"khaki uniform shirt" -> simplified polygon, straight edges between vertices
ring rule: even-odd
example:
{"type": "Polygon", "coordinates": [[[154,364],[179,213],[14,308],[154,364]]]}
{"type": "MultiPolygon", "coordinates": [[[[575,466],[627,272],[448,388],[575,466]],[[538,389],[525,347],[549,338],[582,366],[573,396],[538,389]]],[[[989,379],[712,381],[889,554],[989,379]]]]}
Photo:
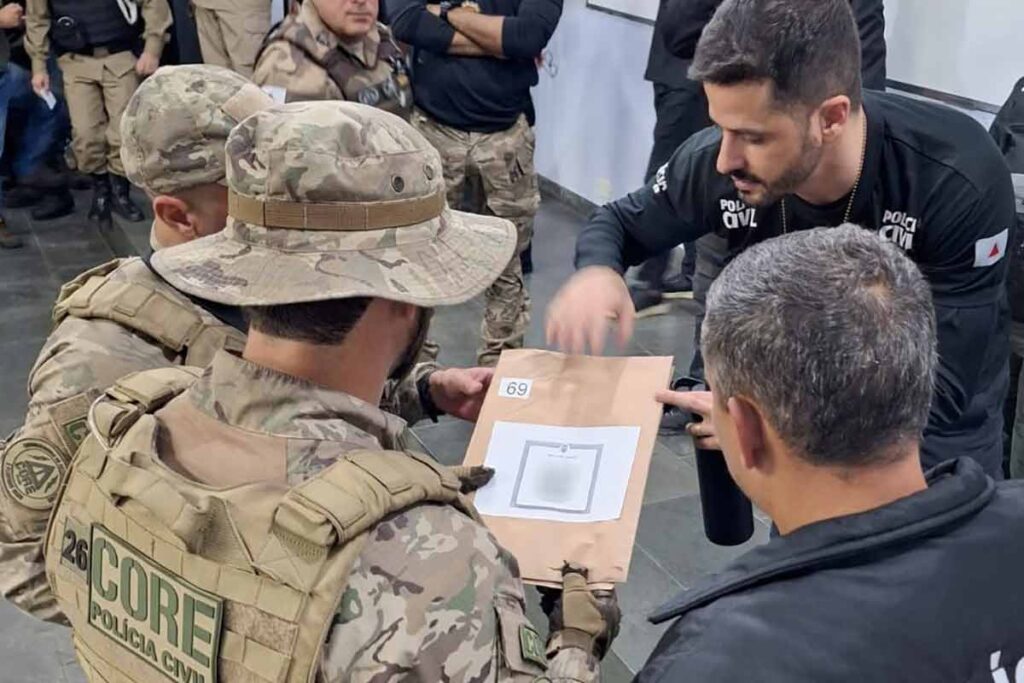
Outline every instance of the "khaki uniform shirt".
{"type": "Polygon", "coordinates": [[[271,5],[271,0],[190,0],[193,6],[206,9],[217,10],[233,11],[237,12],[268,13],[271,5]]]}
{"type": "MultiPolygon", "coordinates": [[[[420,505],[388,518],[369,531],[369,540],[352,568],[349,585],[323,649],[318,682],[379,681],[467,682],[536,680],[543,669],[522,657],[519,626],[526,625],[524,595],[515,560],[502,549],[485,527],[450,506],[420,505]]],[[[284,375],[221,351],[198,382],[158,412],[160,456],[168,466],[207,485],[225,487],[266,480],[297,485],[349,451],[360,449],[405,449],[405,422],[351,396],[284,375]]],[[[559,651],[549,662],[545,680],[569,683],[597,680],[597,661],[582,650],[569,648],[559,651]]]]}
{"type": "MultiPolygon", "coordinates": [[[[25,20],[26,25],[25,48],[31,59],[33,75],[47,73],[46,61],[50,53],[49,33],[51,24],[50,8],[47,0],[27,0],[25,20]]],[[[138,0],[140,19],[144,24],[143,38],[145,52],[159,60],[166,42],[166,34],[172,23],[172,14],[167,0],[138,0]]]]}

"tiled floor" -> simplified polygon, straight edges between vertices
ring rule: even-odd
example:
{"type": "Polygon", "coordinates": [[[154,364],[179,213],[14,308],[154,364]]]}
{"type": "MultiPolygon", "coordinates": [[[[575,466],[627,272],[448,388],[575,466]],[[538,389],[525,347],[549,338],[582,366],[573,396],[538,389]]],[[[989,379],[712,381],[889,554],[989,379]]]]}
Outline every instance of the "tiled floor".
{"type": "MultiPolygon", "coordinates": [[[[657,641],[664,627],[650,626],[645,617],[656,606],[745,550],[717,548],[704,540],[692,450],[687,437],[662,434],[654,454],[629,579],[618,591],[623,613],[622,630],[604,664],[603,680],[614,683],[630,680],[657,641]]],[[[110,245],[83,221],[84,209],[72,217],[48,224],[33,224],[24,212],[14,211],[8,217],[13,229],[27,239],[25,250],[0,252],[0,394],[0,432],[6,433],[21,420],[25,403],[25,379],[48,330],[50,306],[61,282],[112,256],[110,245]]],[[[39,624],[0,602],[0,681],[81,681],[64,629],[39,624]]],[[[537,219],[534,255],[536,269],[529,282],[533,300],[533,318],[527,340],[528,346],[543,346],[543,314],[556,289],[570,274],[574,239],[583,219],[560,205],[546,200],[537,219]]],[[[668,316],[641,321],[626,354],[674,354],[677,367],[686,367],[692,348],[693,318],[685,303],[668,316]]],[[[431,334],[441,345],[441,362],[454,365],[472,364],[482,309],[478,300],[456,308],[438,311],[431,334]]],[[[472,431],[472,425],[444,418],[439,424],[426,423],[415,430],[424,447],[445,463],[460,462],[472,431]]],[[[139,249],[146,247],[146,225],[124,226],[127,239],[139,249]]],[[[767,538],[767,526],[759,518],[754,543],[767,538]]]]}

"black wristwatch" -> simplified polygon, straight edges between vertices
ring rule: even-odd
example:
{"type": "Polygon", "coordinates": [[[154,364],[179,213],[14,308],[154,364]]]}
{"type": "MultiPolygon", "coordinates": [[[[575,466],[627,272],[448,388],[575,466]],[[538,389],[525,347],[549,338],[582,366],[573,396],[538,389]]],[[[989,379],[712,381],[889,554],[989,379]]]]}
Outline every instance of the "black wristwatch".
{"type": "Polygon", "coordinates": [[[462,0],[441,0],[439,7],[440,7],[439,16],[442,21],[448,22],[448,12],[462,5],[462,0]]]}
{"type": "Polygon", "coordinates": [[[419,378],[416,385],[421,405],[425,416],[435,423],[437,423],[439,417],[445,415],[445,412],[436,406],[430,391],[430,376],[434,373],[430,372],[419,378]]]}

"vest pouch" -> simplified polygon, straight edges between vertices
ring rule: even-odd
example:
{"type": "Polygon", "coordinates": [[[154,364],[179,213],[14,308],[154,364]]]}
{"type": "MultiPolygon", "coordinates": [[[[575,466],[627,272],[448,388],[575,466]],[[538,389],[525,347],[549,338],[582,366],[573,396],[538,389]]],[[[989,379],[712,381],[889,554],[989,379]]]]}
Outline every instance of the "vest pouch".
{"type": "Polygon", "coordinates": [[[73,17],[64,15],[59,17],[51,23],[50,37],[53,44],[59,54],[70,52],[80,53],[85,50],[88,45],[87,37],[80,23],[73,17]]]}

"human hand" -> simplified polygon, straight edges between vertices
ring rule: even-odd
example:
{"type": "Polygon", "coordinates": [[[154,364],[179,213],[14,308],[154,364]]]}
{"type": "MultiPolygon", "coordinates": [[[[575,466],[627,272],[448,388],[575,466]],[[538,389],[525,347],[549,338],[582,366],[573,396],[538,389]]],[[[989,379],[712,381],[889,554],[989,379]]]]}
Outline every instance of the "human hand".
{"type": "Polygon", "coordinates": [[[153,74],[159,66],[159,59],[145,52],[139,56],[136,62],[135,69],[136,73],[140,76],[147,76],[153,74]]]}
{"type": "Polygon", "coordinates": [[[690,422],[686,427],[686,432],[693,437],[695,447],[700,449],[715,450],[720,450],[720,445],[711,420],[713,396],[710,391],[674,391],[665,389],[658,391],[655,397],[658,402],[675,407],[683,412],[692,413],[701,417],[701,421],[690,422]]]}
{"type": "Polygon", "coordinates": [[[24,9],[18,4],[9,4],[0,8],[0,28],[7,29],[11,29],[18,28],[23,22],[24,9]]]}
{"type": "Polygon", "coordinates": [[[450,368],[434,371],[428,379],[430,395],[436,407],[445,413],[474,423],[478,417],[494,373],[492,368],[474,367],[476,368],[450,368]]]}
{"type": "Polygon", "coordinates": [[[636,314],[628,289],[621,275],[610,268],[598,266],[584,268],[577,272],[562,286],[547,311],[546,337],[548,343],[570,353],[578,354],[584,352],[589,344],[590,353],[600,354],[604,346],[610,321],[617,320],[618,330],[617,336],[620,347],[624,347],[632,335],[636,314]]]}
{"type": "Polygon", "coordinates": [[[617,593],[613,590],[590,590],[587,585],[587,569],[567,563],[562,567],[563,585],[561,592],[554,589],[542,589],[542,606],[549,619],[549,631],[561,647],[577,647],[593,654],[599,659],[603,658],[618,633],[621,619],[621,611],[617,602],[617,593]]]}
{"type": "Polygon", "coordinates": [[[440,16],[440,4],[427,4],[426,7],[427,11],[431,13],[435,16],[440,16]]]}
{"type": "Polygon", "coordinates": [[[48,73],[39,73],[32,76],[32,87],[34,92],[39,96],[43,96],[45,93],[50,91],[50,81],[48,73]]]}

